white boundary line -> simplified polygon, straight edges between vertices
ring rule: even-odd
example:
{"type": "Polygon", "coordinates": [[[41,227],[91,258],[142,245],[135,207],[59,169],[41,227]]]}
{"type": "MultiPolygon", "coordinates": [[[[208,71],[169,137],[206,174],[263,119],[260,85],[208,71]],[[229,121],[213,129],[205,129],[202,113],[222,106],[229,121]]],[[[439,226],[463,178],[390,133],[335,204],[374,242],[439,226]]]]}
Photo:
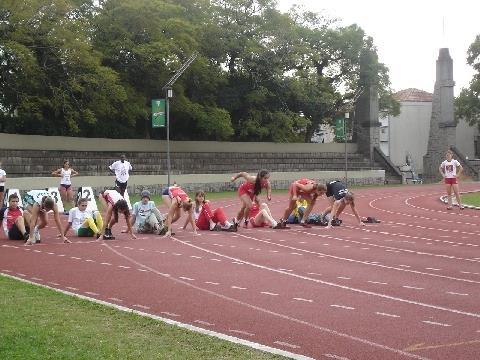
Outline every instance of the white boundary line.
{"type": "MultiPolygon", "coordinates": [[[[246,346],[261,351],[283,356],[297,360],[313,360],[315,359],[305,356],[296,354],[257,343],[220,333],[198,327],[155,315],[132,309],[127,307],[97,299],[48,286],[43,284],[39,284],[25,279],[6,274],[0,272],[0,276],[22,281],[22,282],[48,289],[61,293],[68,296],[75,297],[95,303],[110,307],[123,312],[131,313],[163,322],[170,325],[174,325],[188,330],[213,337],[233,343],[246,346]]],[[[420,357],[413,357],[419,359],[425,359],[420,357]]]]}

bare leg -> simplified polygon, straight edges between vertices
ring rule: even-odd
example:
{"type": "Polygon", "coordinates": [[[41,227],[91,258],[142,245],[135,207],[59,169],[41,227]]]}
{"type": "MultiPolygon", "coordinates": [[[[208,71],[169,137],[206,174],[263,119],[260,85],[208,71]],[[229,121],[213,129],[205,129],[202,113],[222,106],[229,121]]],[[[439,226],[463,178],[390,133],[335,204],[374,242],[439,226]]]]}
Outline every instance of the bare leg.
{"type": "Polygon", "coordinates": [[[459,207],[459,208],[463,208],[463,206],[461,204],[461,200],[459,192],[459,188],[458,184],[454,184],[452,185],[456,200],[459,207]]]}
{"type": "Polygon", "coordinates": [[[451,184],[447,184],[446,186],[447,196],[448,204],[447,209],[451,209],[452,207],[452,186],[451,184]]]}
{"type": "Polygon", "coordinates": [[[288,219],[289,216],[295,208],[296,204],[296,200],[292,200],[292,196],[290,196],[289,200],[289,204],[287,208],[285,210],[282,219],[284,220],[288,219]]]}

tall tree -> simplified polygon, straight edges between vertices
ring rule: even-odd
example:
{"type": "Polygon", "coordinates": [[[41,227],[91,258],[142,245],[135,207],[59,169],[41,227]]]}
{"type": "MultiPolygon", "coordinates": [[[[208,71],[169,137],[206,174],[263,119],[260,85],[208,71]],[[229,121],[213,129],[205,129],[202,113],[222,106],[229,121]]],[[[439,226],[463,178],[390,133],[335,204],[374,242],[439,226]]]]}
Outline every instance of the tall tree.
{"type": "Polygon", "coordinates": [[[117,74],[111,69],[100,64],[100,53],[94,51],[90,45],[88,35],[89,24],[94,8],[93,1],[71,0],[54,0],[46,1],[34,0],[24,1],[4,0],[0,12],[0,30],[2,42],[0,46],[0,102],[2,109],[2,131],[56,135],[96,136],[98,128],[98,119],[102,118],[106,121],[116,121],[119,114],[118,109],[126,97],[125,89],[119,84],[117,74]]]}
{"type": "Polygon", "coordinates": [[[480,35],[477,35],[475,41],[471,44],[467,53],[467,63],[473,67],[476,73],[473,76],[468,88],[463,88],[459,96],[455,100],[455,114],[457,119],[464,119],[471,125],[477,125],[480,129],[480,35]]]}

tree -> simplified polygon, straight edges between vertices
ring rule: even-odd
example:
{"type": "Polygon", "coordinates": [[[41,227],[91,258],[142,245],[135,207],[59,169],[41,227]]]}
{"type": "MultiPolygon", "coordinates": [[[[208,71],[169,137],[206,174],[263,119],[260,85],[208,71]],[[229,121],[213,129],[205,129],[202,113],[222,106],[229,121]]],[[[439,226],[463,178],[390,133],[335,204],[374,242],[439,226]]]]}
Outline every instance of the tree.
{"type": "Polygon", "coordinates": [[[100,64],[100,54],[91,48],[88,37],[89,22],[94,9],[93,1],[77,1],[59,0],[43,1],[35,0],[19,2],[11,0],[5,1],[0,14],[1,18],[0,71],[0,104],[3,109],[2,124],[2,131],[51,135],[94,136],[97,132],[99,117],[106,121],[114,122],[118,120],[119,108],[126,97],[125,89],[119,84],[117,74],[111,69],[100,64]]]}
{"type": "Polygon", "coordinates": [[[480,35],[477,35],[475,41],[471,44],[467,53],[467,63],[473,67],[476,72],[473,77],[468,88],[463,88],[459,96],[455,100],[455,114],[457,119],[465,119],[471,126],[476,125],[480,128],[480,35]]]}

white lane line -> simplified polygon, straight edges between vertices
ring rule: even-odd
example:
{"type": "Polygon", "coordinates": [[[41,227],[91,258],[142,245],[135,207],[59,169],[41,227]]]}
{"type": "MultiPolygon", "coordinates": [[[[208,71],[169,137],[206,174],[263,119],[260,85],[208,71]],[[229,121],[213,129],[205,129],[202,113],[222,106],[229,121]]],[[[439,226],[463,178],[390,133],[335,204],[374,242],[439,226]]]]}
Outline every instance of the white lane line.
{"type": "Polygon", "coordinates": [[[327,358],[337,360],[351,360],[348,358],[344,357],[333,354],[330,354],[326,353],[328,354],[324,354],[322,355],[326,357],[327,358]]]}
{"type": "Polygon", "coordinates": [[[30,279],[37,281],[43,281],[43,279],[35,277],[33,277],[30,279]]]}
{"type": "Polygon", "coordinates": [[[335,304],[332,304],[329,306],[333,307],[345,309],[349,310],[353,310],[356,308],[347,306],[335,304]]]}
{"type": "Polygon", "coordinates": [[[293,299],[297,301],[299,301],[313,303],[313,300],[309,299],[300,298],[294,297],[293,299]]]}
{"type": "Polygon", "coordinates": [[[150,309],[150,307],[138,304],[135,304],[131,306],[139,308],[143,309],[148,310],[150,309]]]}
{"type": "Polygon", "coordinates": [[[202,257],[193,255],[190,255],[191,258],[202,259],[202,257]]]}
{"type": "Polygon", "coordinates": [[[421,321],[424,323],[433,325],[446,327],[450,327],[452,325],[448,324],[440,323],[426,320],[425,321],[421,321]]]}
{"type": "Polygon", "coordinates": [[[368,283],[377,284],[383,285],[387,285],[389,284],[385,282],[371,281],[367,281],[368,283]]]}
{"type": "Polygon", "coordinates": [[[32,250],[37,253],[41,253],[43,251],[37,250],[32,250]]]}
{"type": "Polygon", "coordinates": [[[175,313],[165,312],[161,312],[161,314],[162,314],[173,317],[180,317],[180,315],[175,313]]]}
{"type": "Polygon", "coordinates": [[[275,344],[287,347],[294,349],[296,349],[300,348],[299,346],[285,342],[279,341],[274,341],[274,345],[275,344]]]}
{"type": "Polygon", "coordinates": [[[95,260],[89,259],[84,260],[87,262],[95,262],[95,260]]]}
{"type": "Polygon", "coordinates": [[[26,277],[28,275],[21,273],[16,273],[17,275],[22,277],[26,277]]]}
{"type": "Polygon", "coordinates": [[[209,326],[213,326],[216,325],[205,321],[199,320],[194,320],[194,323],[197,323],[203,325],[209,326]]]}
{"type": "Polygon", "coordinates": [[[103,265],[112,266],[112,264],[110,263],[104,262],[100,264],[103,265]]]}
{"type": "Polygon", "coordinates": [[[195,281],[195,279],[187,277],[178,277],[181,279],[189,281],[195,281]]]}
{"type": "Polygon", "coordinates": [[[0,271],[8,273],[12,273],[12,271],[11,270],[3,269],[0,271]]]}
{"type": "Polygon", "coordinates": [[[60,284],[53,282],[48,282],[48,284],[50,284],[54,286],[59,286],[60,284]]]}
{"type": "Polygon", "coordinates": [[[435,268],[431,268],[429,267],[424,269],[428,270],[437,271],[441,271],[442,269],[435,268]]]}
{"type": "Polygon", "coordinates": [[[227,331],[234,333],[240,334],[242,335],[251,336],[249,337],[255,336],[255,334],[240,330],[230,329],[227,331]]]}
{"type": "Polygon", "coordinates": [[[375,314],[382,316],[397,318],[401,317],[398,315],[391,314],[380,312],[376,312],[375,314]]]}
{"type": "Polygon", "coordinates": [[[214,261],[221,262],[222,260],[214,258],[209,259],[212,261],[214,261]]]}
{"type": "Polygon", "coordinates": [[[338,276],[337,278],[339,279],[350,280],[351,278],[350,277],[338,276]]]}
{"type": "Polygon", "coordinates": [[[177,256],[181,256],[184,254],[176,253],[172,253],[172,255],[177,256]]]}
{"type": "Polygon", "coordinates": [[[129,269],[132,267],[120,265],[118,267],[120,268],[129,269]]]}
{"type": "Polygon", "coordinates": [[[233,284],[231,287],[232,289],[247,290],[247,288],[235,286],[233,284]]]}
{"type": "Polygon", "coordinates": [[[55,253],[49,252],[46,253],[50,255],[55,255],[55,253]]]}
{"type": "Polygon", "coordinates": [[[68,287],[68,286],[65,288],[73,291],[77,291],[80,289],[73,287],[68,287]]]}
{"type": "Polygon", "coordinates": [[[233,261],[232,264],[240,265],[244,265],[244,263],[243,262],[233,261]]]}
{"type": "Polygon", "coordinates": [[[401,287],[403,287],[404,288],[416,290],[424,290],[424,288],[417,287],[405,285],[401,287]]]}
{"type": "Polygon", "coordinates": [[[448,294],[462,296],[469,296],[469,294],[467,293],[463,293],[449,292],[445,292],[448,294]]]}
{"type": "Polygon", "coordinates": [[[208,284],[215,285],[219,285],[219,283],[215,282],[206,281],[205,283],[208,284]]]}
{"type": "Polygon", "coordinates": [[[117,302],[124,302],[122,301],[124,300],[113,297],[111,297],[107,299],[117,302]]]}
{"type": "Polygon", "coordinates": [[[139,268],[136,270],[143,272],[148,272],[148,270],[143,269],[139,268]]]}
{"type": "Polygon", "coordinates": [[[277,296],[280,295],[276,293],[266,292],[262,291],[261,294],[263,294],[273,296],[277,296]]]}
{"type": "Polygon", "coordinates": [[[292,255],[303,256],[303,254],[293,252],[289,253],[292,255]]]}
{"type": "Polygon", "coordinates": [[[60,257],[64,257],[67,255],[63,254],[59,254],[56,256],[60,257]]]}
{"type": "Polygon", "coordinates": [[[307,273],[307,275],[313,275],[318,276],[322,276],[322,274],[316,273],[307,273]]]}
{"type": "Polygon", "coordinates": [[[82,258],[78,257],[71,256],[70,258],[73,259],[78,260],[82,260],[82,258]]]}
{"type": "Polygon", "coordinates": [[[99,296],[99,294],[94,292],[85,292],[85,294],[93,296],[99,296]]]}

